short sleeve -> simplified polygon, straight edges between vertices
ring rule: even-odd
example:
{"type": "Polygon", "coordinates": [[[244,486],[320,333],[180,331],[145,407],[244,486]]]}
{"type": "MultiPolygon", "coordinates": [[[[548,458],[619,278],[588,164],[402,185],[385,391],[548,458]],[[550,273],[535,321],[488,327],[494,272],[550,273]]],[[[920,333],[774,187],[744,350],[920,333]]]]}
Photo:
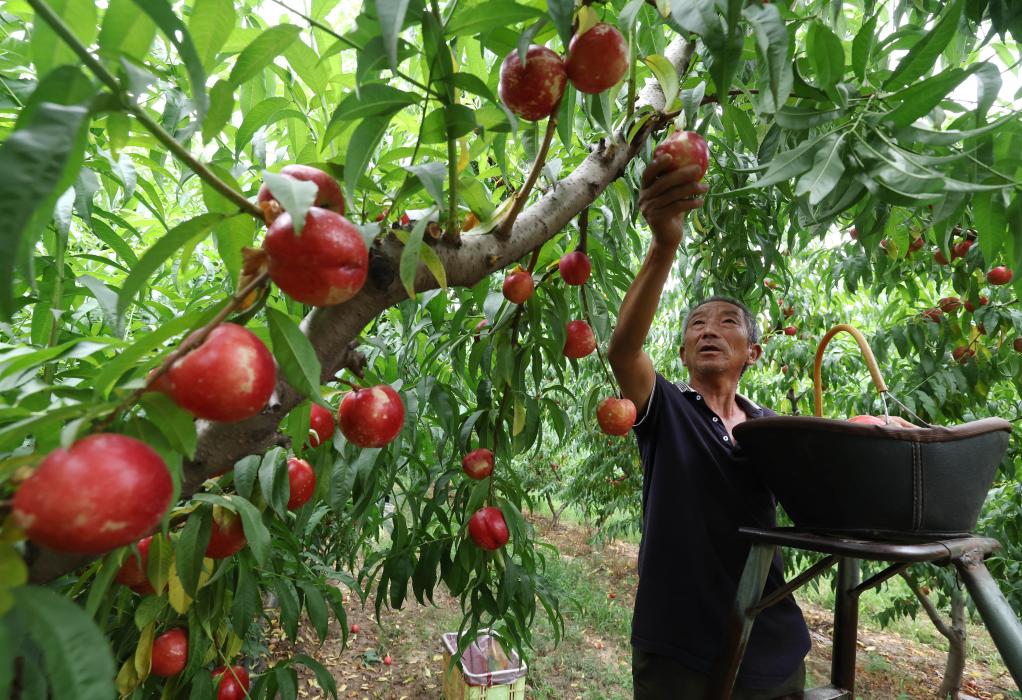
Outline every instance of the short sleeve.
{"type": "Polygon", "coordinates": [[[664,385],[670,383],[660,374],[656,372],[654,385],[649,398],[645,412],[640,416],[638,416],[633,428],[637,436],[647,436],[653,433],[657,422],[657,418],[661,411],[661,406],[664,400],[665,389],[664,385]]]}

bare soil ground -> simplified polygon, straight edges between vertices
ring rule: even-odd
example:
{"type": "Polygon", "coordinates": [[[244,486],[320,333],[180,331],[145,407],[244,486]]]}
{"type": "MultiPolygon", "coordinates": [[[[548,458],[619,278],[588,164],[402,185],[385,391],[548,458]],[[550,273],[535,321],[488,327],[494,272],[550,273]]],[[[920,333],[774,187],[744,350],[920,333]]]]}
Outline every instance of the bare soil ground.
{"type": "MultiPolygon", "coordinates": [[[[333,621],[328,639],[321,646],[309,627],[303,625],[296,643],[288,642],[278,628],[271,629],[270,656],[278,658],[300,651],[324,663],[336,680],[340,698],[364,700],[415,700],[442,697],[442,655],[439,640],[440,632],[455,629],[460,613],[457,601],[437,590],[436,607],[418,605],[412,598],[401,611],[384,610],[380,626],[374,621],[372,601],[363,611],[355,602],[349,604],[349,624],[358,623],[362,632],[349,637],[347,649],[342,649],[340,631],[333,621]],[[388,652],[393,664],[387,667],[379,661],[388,652]]],[[[631,699],[630,648],[626,635],[612,634],[592,623],[592,615],[564,606],[568,631],[559,648],[543,638],[533,657],[529,677],[528,698],[631,699]]],[[[861,700],[894,700],[935,698],[943,674],[945,652],[880,629],[868,619],[860,619],[857,694],[861,700]]],[[[558,547],[562,561],[582,563],[591,575],[599,576],[615,594],[608,606],[625,606],[619,615],[632,610],[637,546],[616,541],[595,550],[588,544],[586,529],[562,524],[553,529],[543,516],[530,516],[540,538],[558,547]]],[[[813,685],[823,685],[829,675],[832,623],[832,612],[800,599],[814,643],[807,664],[813,685]]],[[[994,670],[974,655],[970,657],[966,669],[966,690],[977,699],[996,700],[1018,697],[1014,683],[1003,669],[994,670]]],[[[328,697],[311,674],[301,669],[299,698],[328,697]]],[[[990,644],[980,631],[972,624],[969,635],[978,644],[990,644]]]]}

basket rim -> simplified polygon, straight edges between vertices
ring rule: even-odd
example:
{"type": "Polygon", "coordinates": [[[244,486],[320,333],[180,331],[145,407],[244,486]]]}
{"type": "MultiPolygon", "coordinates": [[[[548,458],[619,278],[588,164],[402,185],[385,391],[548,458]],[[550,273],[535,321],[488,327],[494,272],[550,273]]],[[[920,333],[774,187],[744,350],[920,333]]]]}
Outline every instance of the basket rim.
{"type": "Polygon", "coordinates": [[[898,426],[875,425],[852,423],[846,420],[806,416],[769,416],[750,420],[746,420],[734,427],[735,437],[740,440],[743,434],[784,429],[845,434],[850,436],[865,437],[870,436],[909,442],[928,443],[951,442],[999,431],[1011,432],[1011,423],[999,417],[986,418],[949,427],[939,426],[923,428],[905,428],[898,426]]]}

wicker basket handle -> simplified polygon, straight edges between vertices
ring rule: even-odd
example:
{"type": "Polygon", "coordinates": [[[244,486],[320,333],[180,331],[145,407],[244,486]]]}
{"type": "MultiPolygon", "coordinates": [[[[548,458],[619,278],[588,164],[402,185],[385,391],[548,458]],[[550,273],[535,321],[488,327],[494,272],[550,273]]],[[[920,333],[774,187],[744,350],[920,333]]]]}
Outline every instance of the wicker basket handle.
{"type": "Polygon", "coordinates": [[[820,342],[816,353],[814,365],[814,390],[815,412],[816,417],[822,417],[822,401],[823,397],[822,376],[822,362],[824,350],[831,339],[840,331],[845,331],[852,335],[856,341],[863,355],[877,391],[881,394],[887,392],[888,388],[881,375],[874,355],[864,336],[855,328],[847,324],[838,324],[828,331],[820,342]]]}

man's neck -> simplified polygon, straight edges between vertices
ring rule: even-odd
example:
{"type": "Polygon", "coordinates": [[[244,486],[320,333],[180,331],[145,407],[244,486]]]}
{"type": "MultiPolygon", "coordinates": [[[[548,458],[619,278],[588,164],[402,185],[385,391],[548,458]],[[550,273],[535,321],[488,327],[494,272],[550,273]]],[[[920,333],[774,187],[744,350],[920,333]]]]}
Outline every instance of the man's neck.
{"type": "Polygon", "coordinates": [[[744,414],[736,400],[738,383],[722,376],[698,377],[691,376],[688,383],[690,387],[701,395],[709,408],[726,421],[744,414]]]}

